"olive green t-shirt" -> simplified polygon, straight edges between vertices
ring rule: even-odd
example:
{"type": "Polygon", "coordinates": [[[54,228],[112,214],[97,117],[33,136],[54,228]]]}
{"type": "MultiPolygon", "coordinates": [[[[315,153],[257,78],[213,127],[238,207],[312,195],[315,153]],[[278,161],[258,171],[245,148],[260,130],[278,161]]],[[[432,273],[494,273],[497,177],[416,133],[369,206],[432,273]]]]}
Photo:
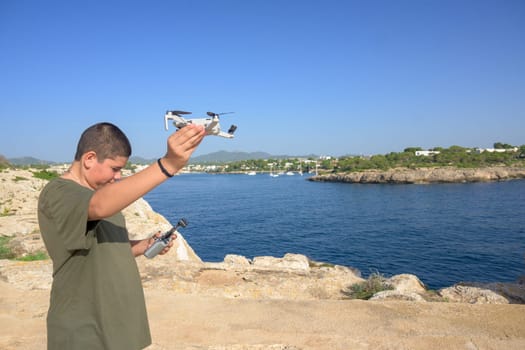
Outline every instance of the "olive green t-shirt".
{"type": "Polygon", "coordinates": [[[47,322],[48,350],[100,349],[123,350],[142,349],[150,344],[151,340],[142,286],[136,262],[131,249],[123,215],[119,213],[106,219],[95,221],[87,221],[89,202],[94,192],[69,180],[58,178],[47,184],[40,195],[38,205],[38,217],[41,233],[48,252],[53,262],[53,280],[47,322]]]}

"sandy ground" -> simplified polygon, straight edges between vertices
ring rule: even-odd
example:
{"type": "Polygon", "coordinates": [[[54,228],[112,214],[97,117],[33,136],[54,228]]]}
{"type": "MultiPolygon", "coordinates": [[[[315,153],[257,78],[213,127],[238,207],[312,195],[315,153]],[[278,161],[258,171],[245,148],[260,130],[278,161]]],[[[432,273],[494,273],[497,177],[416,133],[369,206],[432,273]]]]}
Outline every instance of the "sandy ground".
{"type": "MultiPolygon", "coordinates": [[[[145,289],[153,341],[153,345],[147,350],[177,349],[347,349],[525,349],[525,305],[479,305],[444,303],[387,302],[355,301],[309,301],[232,299],[170,293],[163,290],[145,289]]],[[[45,317],[48,305],[49,290],[19,290],[4,282],[0,282],[0,349],[45,349],[45,317]]]]}

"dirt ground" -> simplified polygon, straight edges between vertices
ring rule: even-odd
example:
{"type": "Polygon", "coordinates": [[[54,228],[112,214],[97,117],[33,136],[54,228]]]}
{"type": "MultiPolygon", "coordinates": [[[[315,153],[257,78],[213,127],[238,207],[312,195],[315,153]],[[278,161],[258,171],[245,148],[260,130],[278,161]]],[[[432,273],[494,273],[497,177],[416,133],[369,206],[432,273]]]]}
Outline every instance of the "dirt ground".
{"type": "MultiPolygon", "coordinates": [[[[475,305],[438,302],[426,303],[391,301],[376,302],[355,300],[309,301],[237,299],[170,293],[163,290],[145,289],[153,343],[147,350],[176,349],[231,349],[235,350],[246,349],[414,349],[525,349],[525,305],[475,305]]],[[[37,350],[46,348],[45,321],[49,296],[49,290],[20,290],[4,282],[0,282],[0,349],[10,350],[19,349],[37,350]]]]}

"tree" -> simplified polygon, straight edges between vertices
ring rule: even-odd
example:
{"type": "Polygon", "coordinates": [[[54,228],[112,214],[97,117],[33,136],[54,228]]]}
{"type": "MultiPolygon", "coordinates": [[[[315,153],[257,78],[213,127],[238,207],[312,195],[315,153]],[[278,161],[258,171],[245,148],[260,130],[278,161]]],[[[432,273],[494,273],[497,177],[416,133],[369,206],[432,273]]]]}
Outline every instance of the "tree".
{"type": "Polygon", "coordinates": [[[496,149],[511,149],[515,147],[509,144],[498,142],[497,142],[493,144],[493,147],[496,149]]]}
{"type": "Polygon", "coordinates": [[[525,158],[525,145],[521,145],[519,148],[518,154],[519,153],[518,157],[521,158],[525,158]]]}
{"type": "Polygon", "coordinates": [[[420,147],[408,147],[406,148],[405,148],[403,152],[408,153],[416,153],[414,152],[419,151],[424,150],[420,147]]]}
{"type": "Polygon", "coordinates": [[[0,169],[2,168],[6,168],[10,165],[8,160],[2,155],[0,153],[0,169]]]}

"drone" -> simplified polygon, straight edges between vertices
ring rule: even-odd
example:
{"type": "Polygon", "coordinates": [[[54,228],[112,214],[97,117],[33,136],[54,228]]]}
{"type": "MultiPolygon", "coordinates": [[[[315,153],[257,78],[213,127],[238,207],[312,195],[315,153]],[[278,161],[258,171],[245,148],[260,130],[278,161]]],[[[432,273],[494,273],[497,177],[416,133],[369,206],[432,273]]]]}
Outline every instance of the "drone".
{"type": "Polygon", "coordinates": [[[209,118],[205,118],[187,119],[182,116],[191,114],[191,112],[181,111],[175,111],[167,111],[164,117],[165,125],[165,129],[168,130],[168,120],[173,120],[173,123],[178,130],[189,124],[201,125],[205,128],[207,135],[213,135],[220,136],[226,138],[233,138],[235,130],[237,129],[237,125],[231,125],[228,131],[226,132],[221,131],[221,128],[219,122],[219,116],[226,114],[230,114],[235,112],[216,113],[212,112],[206,112],[209,118]]]}

